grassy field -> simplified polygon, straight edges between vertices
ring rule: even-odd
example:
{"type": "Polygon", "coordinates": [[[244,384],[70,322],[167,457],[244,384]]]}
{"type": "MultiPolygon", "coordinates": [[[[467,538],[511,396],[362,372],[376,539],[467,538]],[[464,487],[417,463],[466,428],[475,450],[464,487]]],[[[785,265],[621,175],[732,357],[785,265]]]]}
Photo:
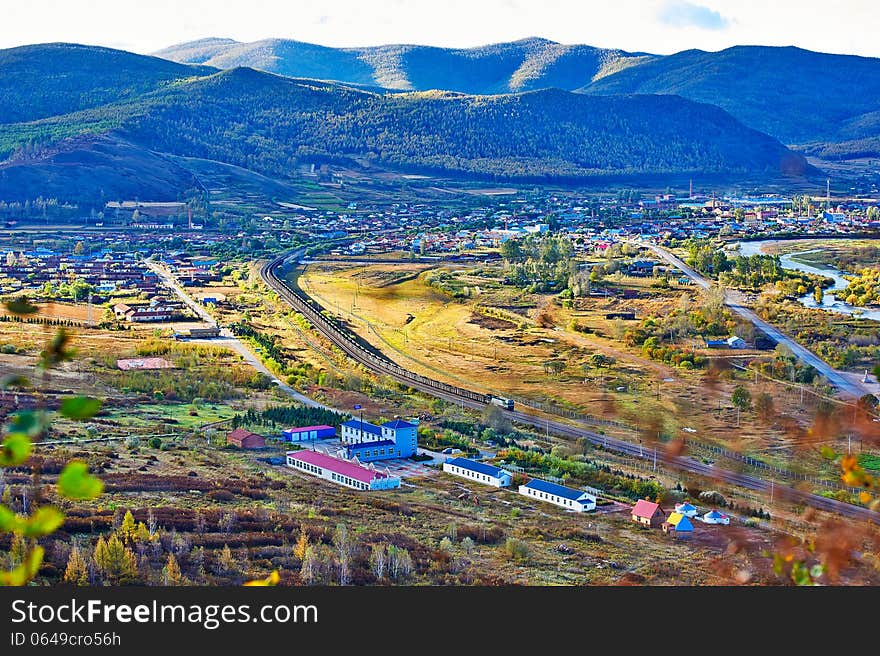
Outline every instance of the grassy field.
{"type": "MultiPolygon", "coordinates": [[[[756,353],[709,353],[720,358],[721,375],[674,367],[644,357],[640,350],[627,347],[617,338],[621,322],[605,319],[606,312],[634,310],[638,316],[659,316],[682,304],[699,305],[701,299],[693,288],[674,288],[657,292],[646,278],[621,278],[621,284],[646,295],[637,299],[584,299],[565,309],[545,295],[527,295],[477,271],[448,269],[460,284],[476,293],[470,298],[454,299],[427,285],[428,277],[438,272],[414,265],[386,263],[362,266],[313,262],[297,280],[304,290],[348,323],[366,339],[417,372],[467,387],[622,420],[642,433],[663,434],[716,445],[749,454],[769,464],[838,480],[840,472],[828,467],[817,451],[823,443],[839,449],[845,443],[845,435],[809,435],[816,411],[817,397],[793,387],[738,372],[726,366],[725,357],[745,358],[756,353]],[[780,416],[764,422],[753,412],[737,412],[730,400],[735,386],[744,384],[754,396],[769,394],[780,416]],[[584,367],[593,353],[601,353],[616,360],[610,367],[584,367]],[[560,374],[548,373],[543,363],[561,359],[566,364],[560,374]],[[571,329],[572,320],[581,325],[579,332],[571,329]],[[540,313],[545,327],[536,324],[540,313]]],[[[688,348],[704,348],[693,338],[682,343],[688,348]]]]}
{"type": "MultiPolygon", "coordinates": [[[[512,491],[487,489],[434,471],[408,482],[412,484],[388,493],[354,493],[265,461],[284,452],[278,445],[254,454],[209,444],[200,428],[245,409],[279,402],[272,394],[249,390],[240,398],[199,404],[194,416],[192,403],[149,400],[118,387],[121,378],[109,366],[114,357],[170,349],[162,355],[190,368],[194,378],[207,378],[205,367],[238,367],[230,354],[156,338],[147,342],[134,334],[76,330],[74,338],[80,354],[57,375],[66,387],[103,394],[107,412],[89,421],[102,436],[182,432],[180,441],[163,440],[162,448],[131,447],[122,442],[38,448],[42,484],[53,483],[58,461],[73,457],[84,458],[106,483],[106,493],[94,503],[69,505],[65,530],[49,546],[43,581],[56,582],[64,570],[73,537],[88,558],[98,536],[112,532],[126,510],[131,510],[138,522],[155,523],[157,539],[131,543],[138,556],[138,581],[161,584],[163,567],[172,552],[188,581],[205,584],[236,584],[279,568],[284,584],[302,584],[302,562],[292,549],[303,529],[315,549],[329,550],[336,525],[348,525],[354,539],[354,583],[379,583],[369,567],[369,551],[374,545],[391,544],[406,549],[413,559],[413,573],[394,582],[445,584],[494,583],[579,585],[631,583],[671,585],[777,581],[764,554],[786,539],[780,531],[809,533],[813,529],[778,501],[773,522],[764,526],[745,525],[743,516],[731,527],[701,526],[690,540],[678,540],[633,526],[625,506],[605,506],[603,512],[579,516],[525,499],[512,491]]],[[[632,475],[658,477],[671,489],[678,482],[700,489],[718,488],[731,498],[756,508],[766,501],[745,491],[729,491],[719,482],[681,478],[675,471],[653,470],[650,463],[589,449],[588,455],[632,475]]],[[[358,392],[326,388],[325,393],[343,408],[366,399],[369,416],[391,416],[411,408],[423,413],[430,400],[398,395],[385,400],[358,392]]],[[[2,356],[23,371],[33,365],[43,335],[27,332],[28,341],[19,340],[15,325],[2,325],[0,340],[21,343],[25,353],[2,356]]],[[[14,506],[35,477],[26,467],[5,476],[14,506]]],[[[52,438],[84,434],[84,426],[57,421],[52,438]]],[[[843,572],[848,581],[875,582],[875,571],[863,567],[843,572]]],[[[425,422],[430,427],[442,418],[474,421],[472,414],[447,408],[441,416],[425,422]]],[[[550,442],[554,453],[572,453],[573,445],[550,442]]],[[[327,567],[317,581],[334,582],[334,567],[327,567]]],[[[438,307],[426,302],[423,322],[429,322],[428,310],[438,307]]],[[[260,319],[271,322],[266,307],[260,319]]],[[[390,288],[414,283],[415,278],[390,288]]]]}

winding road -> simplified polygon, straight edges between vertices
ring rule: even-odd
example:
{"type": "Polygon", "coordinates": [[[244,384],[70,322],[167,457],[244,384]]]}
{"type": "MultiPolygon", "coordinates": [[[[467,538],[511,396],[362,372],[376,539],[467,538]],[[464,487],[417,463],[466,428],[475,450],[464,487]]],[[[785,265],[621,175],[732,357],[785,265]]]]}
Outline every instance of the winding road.
{"type": "MultiPolygon", "coordinates": [[[[724,302],[734,312],[754,325],[777,343],[784,343],[798,359],[814,368],[834,386],[844,394],[858,398],[869,391],[843,372],[835,369],[815,354],[778,329],[762,319],[750,309],[744,306],[744,297],[739,291],[726,290],[724,302]]],[[[680,270],[697,285],[705,289],[711,288],[713,283],[666,249],[652,243],[642,241],[637,243],[650,249],[659,257],[680,270]]]]}
{"type": "MultiPolygon", "coordinates": [[[[504,412],[513,421],[564,437],[585,439],[595,445],[638,458],[668,465],[675,468],[762,493],[774,494],[778,497],[857,520],[880,524],[880,514],[867,508],[827,498],[748,474],[722,469],[689,457],[668,455],[661,444],[656,448],[611,437],[582,427],[514,410],[504,412]]],[[[387,376],[406,386],[465,407],[482,411],[488,402],[485,395],[430,379],[407,370],[373,348],[368,349],[342,325],[330,319],[320,305],[286,282],[279,272],[287,267],[289,262],[297,263],[302,254],[300,250],[279,257],[263,266],[260,271],[263,281],[284,300],[306,317],[316,330],[338,347],[353,360],[379,375],[387,376]]]]}
{"type": "MultiPolygon", "coordinates": [[[[222,328],[220,338],[200,339],[191,339],[187,341],[197,342],[226,347],[236,352],[252,367],[270,378],[273,384],[280,390],[298,402],[309,407],[328,409],[332,409],[304,395],[281,380],[267,368],[253,351],[227,328],[222,328]]],[[[165,285],[173,291],[194,313],[208,324],[219,327],[217,320],[202,306],[189,295],[167,268],[148,258],[145,263],[148,268],[159,276],[165,285]]]]}

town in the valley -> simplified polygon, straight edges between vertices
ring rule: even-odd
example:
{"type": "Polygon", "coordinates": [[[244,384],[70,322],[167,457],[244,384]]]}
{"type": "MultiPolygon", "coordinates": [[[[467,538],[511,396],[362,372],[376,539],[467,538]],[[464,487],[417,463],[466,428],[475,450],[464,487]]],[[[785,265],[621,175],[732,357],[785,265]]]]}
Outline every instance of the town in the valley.
{"type": "MultiPolygon", "coordinates": [[[[875,511],[874,476],[880,476],[880,290],[880,216],[877,185],[868,178],[859,187],[730,192],[690,181],[681,189],[592,192],[542,187],[473,188],[446,201],[416,197],[405,202],[343,196],[320,207],[278,202],[244,210],[219,202],[144,203],[123,199],[89,211],[56,204],[0,204],[0,298],[0,368],[16,381],[0,393],[0,413],[7,418],[32,410],[58,411],[69,396],[100,398],[100,409],[84,420],[59,412],[33,450],[47,475],[69,457],[83,459],[105,484],[101,501],[69,507],[66,535],[48,550],[42,576],[55,581],[224,584],[277,573],[286,583],[601,583],[714,584],[821,581],[878,583],[877,559],[865,557],[830,563],[816,547],[832,532],[856,546],[871,542],[875,511]],[[59,329],[69,336],[76,355],[45,374],[37,368],[46,344],[59,329]],[[110,541],[118,542],[123,564],[107,562],[110,541]]],[[[12,467],[0,476],[4,504],[27,513],[32,470],[12,467]]]]}

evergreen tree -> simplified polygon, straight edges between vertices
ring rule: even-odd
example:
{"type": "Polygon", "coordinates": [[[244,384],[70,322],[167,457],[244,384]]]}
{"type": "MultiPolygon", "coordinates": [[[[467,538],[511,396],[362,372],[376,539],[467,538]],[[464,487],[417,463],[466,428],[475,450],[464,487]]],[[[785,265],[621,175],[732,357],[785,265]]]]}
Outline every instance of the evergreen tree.
{"type": "Polygon", "coordinates": [[[88,565],[77,544],[75,542],[70,553],[63,579],[64,582],[78,586],[85,586],[89,584],[88,573],[88,565]]]}
{"type": "Polygon", "coordinates": [[[115,533],[106,541],[101,537],[96,545],[93,557],[96,566],[105,582],[111,585],[122,585],[136,582],[138,574],[136,558],[133,552],[127,547],[123,543],[115,533]]]}
{"type": "Polygon", "coordinates": [[[163,584],[167,586],[178,586],[187,584],[188,582],[186,578],[181,571],[178,563],[173,553],[169,553],[166,565],[163,569],[163,584]]]}

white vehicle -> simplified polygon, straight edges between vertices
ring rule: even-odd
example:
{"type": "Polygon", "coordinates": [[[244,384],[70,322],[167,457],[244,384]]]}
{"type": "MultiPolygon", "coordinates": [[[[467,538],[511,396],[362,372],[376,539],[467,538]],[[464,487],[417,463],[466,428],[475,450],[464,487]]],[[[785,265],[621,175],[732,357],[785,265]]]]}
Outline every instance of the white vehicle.
{"type": "Polygon", "coordinates": [[[514,410],[514,400],[501,397],[492,397],[491,402],[492,404],[503,408],[507,410],[514,410]]]}

